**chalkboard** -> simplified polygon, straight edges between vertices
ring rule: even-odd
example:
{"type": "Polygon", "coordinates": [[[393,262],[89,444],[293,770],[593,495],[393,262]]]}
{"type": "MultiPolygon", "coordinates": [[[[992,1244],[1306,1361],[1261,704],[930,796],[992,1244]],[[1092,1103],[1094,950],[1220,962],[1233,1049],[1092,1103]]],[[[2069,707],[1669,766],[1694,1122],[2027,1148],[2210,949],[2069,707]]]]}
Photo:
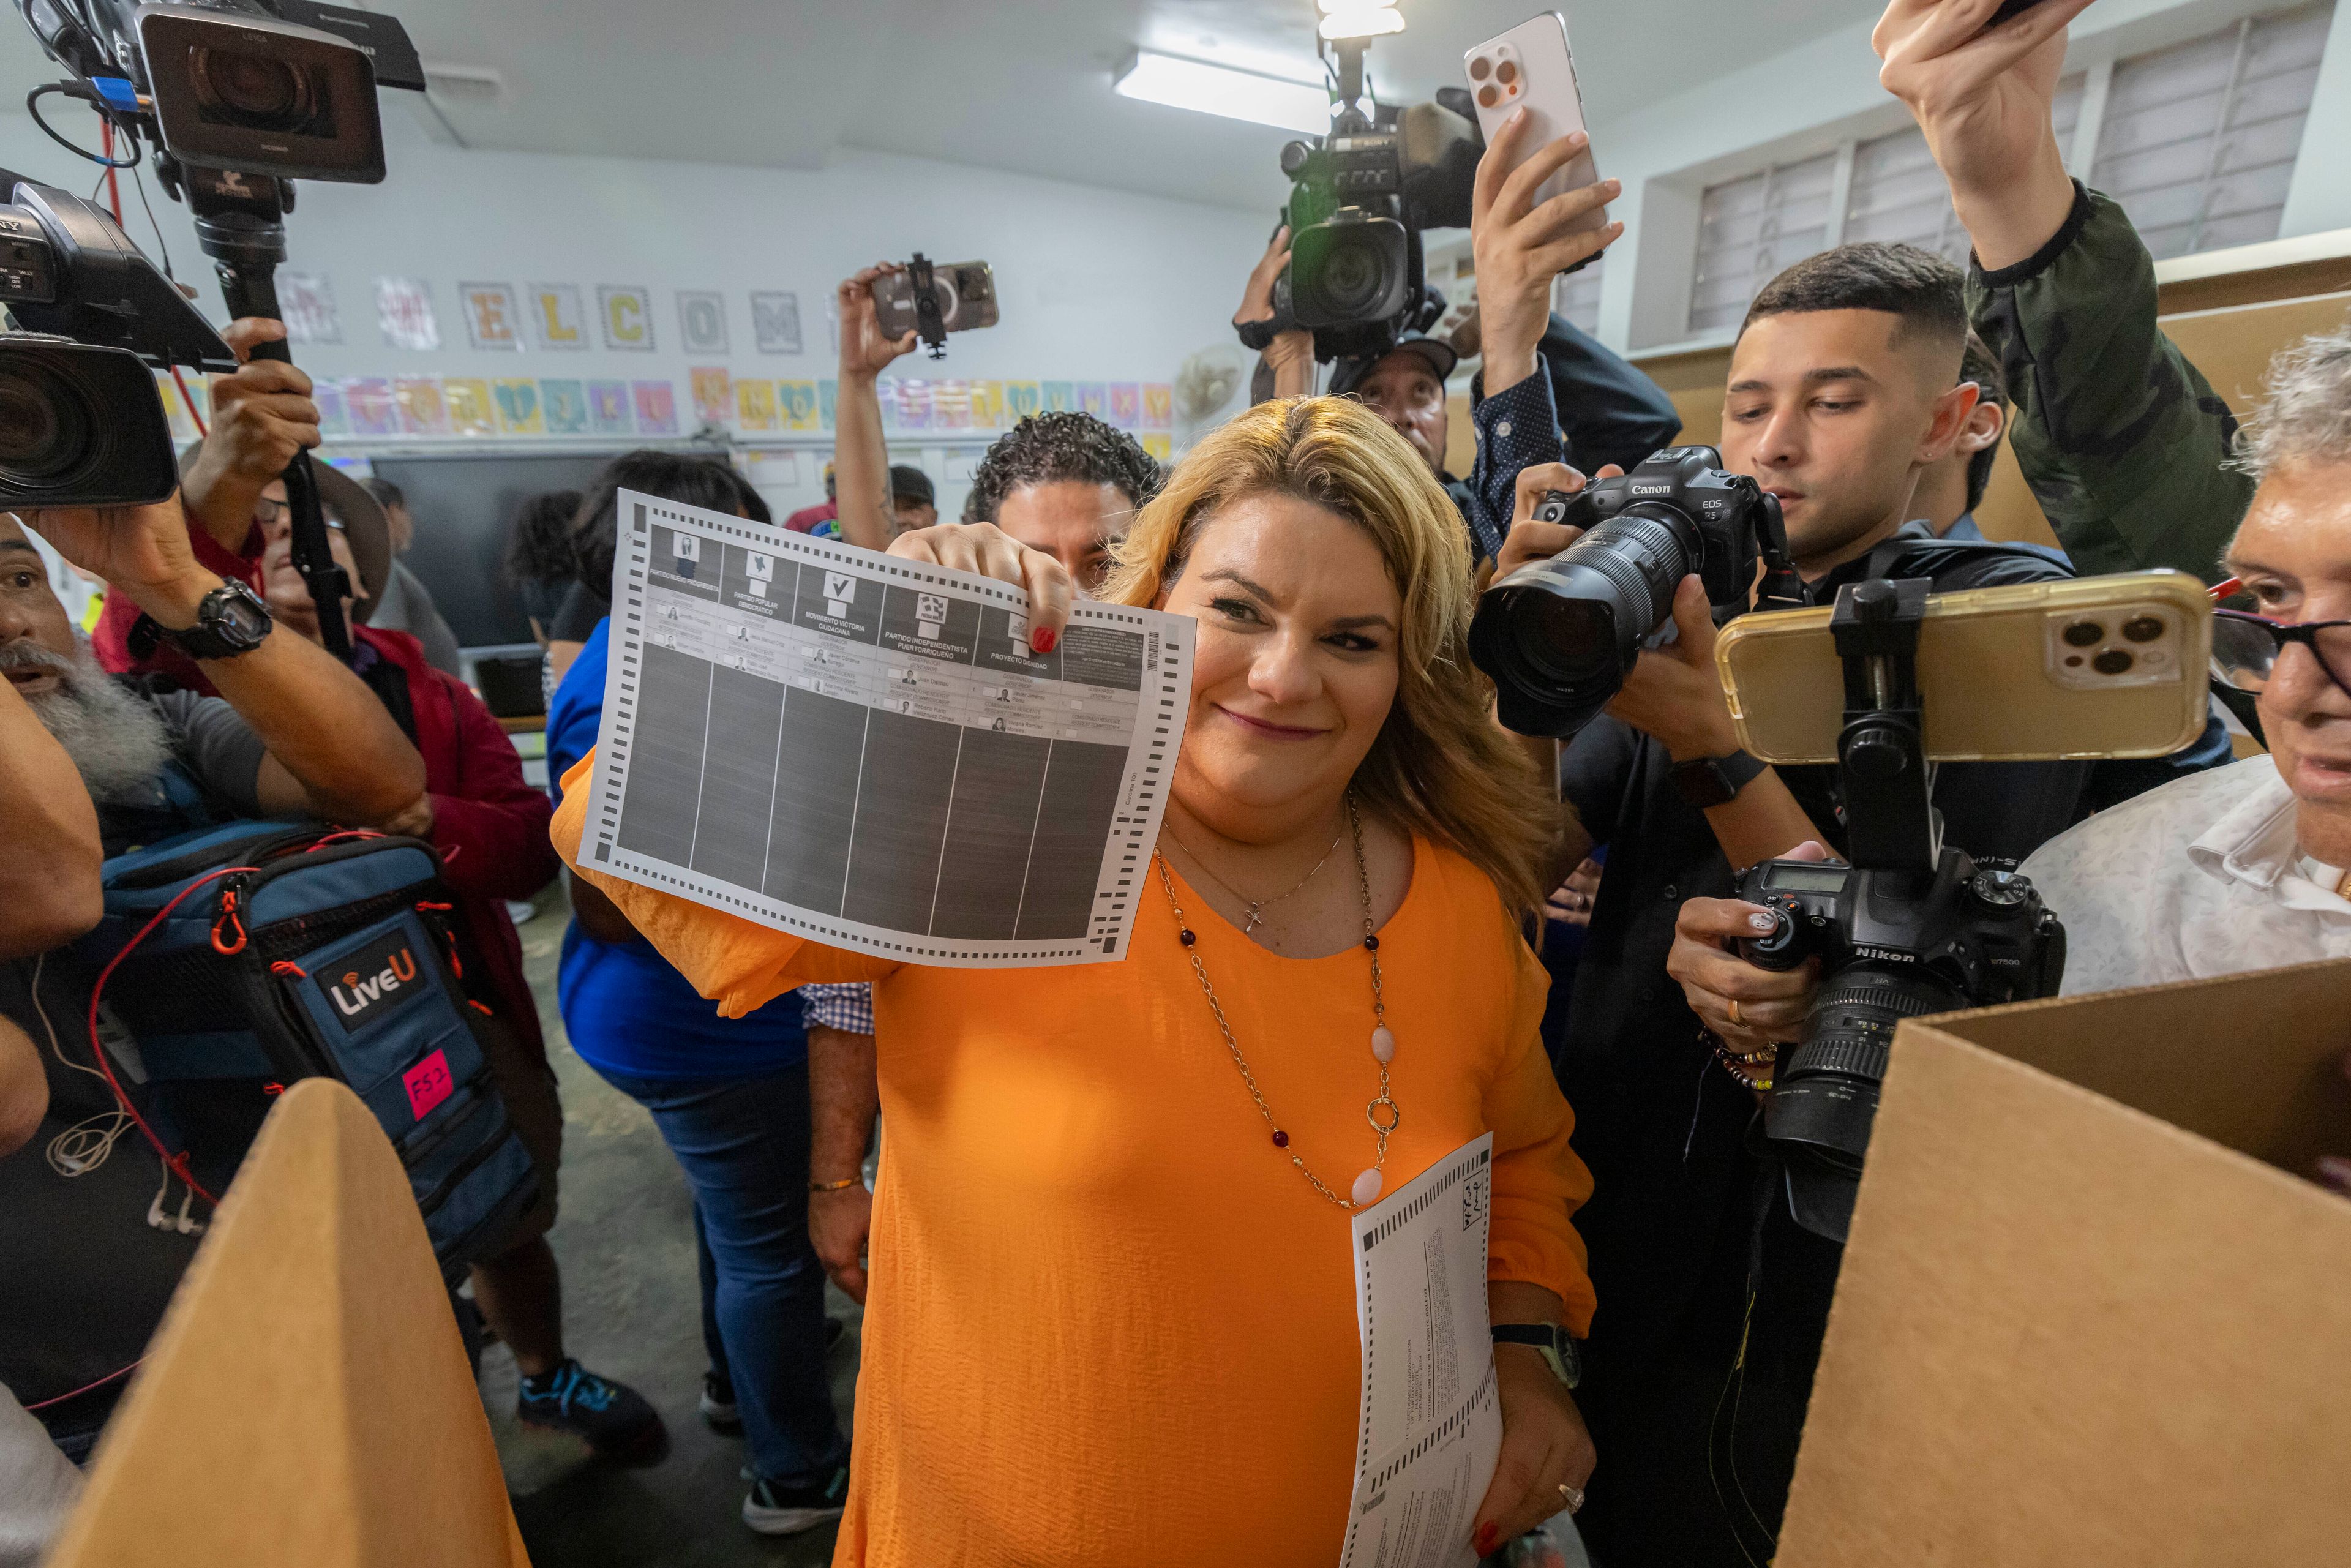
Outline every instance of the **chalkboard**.
{"type": "Polygon", "coordinates": [[[583,490],[617,450],[528,455],[484,454],[375,458],[372,471],[401,487],[415,524],[413,542],[402,560],[426,586],[462,647],[532,643],[531,630],[518,597],[501,567],[512,523],[526,501],[551,490],[583,490]]]}

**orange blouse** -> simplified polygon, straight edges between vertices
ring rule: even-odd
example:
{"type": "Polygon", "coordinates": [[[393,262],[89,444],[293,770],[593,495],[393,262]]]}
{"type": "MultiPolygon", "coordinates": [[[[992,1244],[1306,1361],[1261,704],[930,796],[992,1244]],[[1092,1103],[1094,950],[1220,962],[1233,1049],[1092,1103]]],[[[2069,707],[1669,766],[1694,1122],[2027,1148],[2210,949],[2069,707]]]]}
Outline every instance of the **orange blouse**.
{"type": "MultiPolygon", "coordinates": [[[[834,1563],[904,1568],[1050,1568],[1329,1563],[1340,1555],[1357,1429],[1361,1357],[1346,1213],[1313,1192],[1273,1145],[1220,1037],[1159,889],[1143,901],[1126,959],[1097,965],[1000,969],[915,967],[820,946],[733,915],[584,869],[668,958],[730,1018],[807,981],[872,981],[884,1124],[849,1500],[834,1563]]],[[[1571,1214],[1591,1191],[1538,1031],[1548,981],[1485,875],[1459,855],[1416,839],[1412,883],[1380,946],[1402,1123],[1389,1146],[1388,1194],[1484,1131],[1495,1134],[1489,1276],[1552,1289],[1581,1333],[1593,1303],[1571,1214]]],[[[1204,964],[1274,1114],[1308,1166],[1342,1193],[1374,1155],[1364,1107],[1377,1090],[1367,954],[1291,960],[1258,946],[1181,886],[1204,964]]],[[[592,757],[569,777],[553,838],[575,865],[592,757]]]]}

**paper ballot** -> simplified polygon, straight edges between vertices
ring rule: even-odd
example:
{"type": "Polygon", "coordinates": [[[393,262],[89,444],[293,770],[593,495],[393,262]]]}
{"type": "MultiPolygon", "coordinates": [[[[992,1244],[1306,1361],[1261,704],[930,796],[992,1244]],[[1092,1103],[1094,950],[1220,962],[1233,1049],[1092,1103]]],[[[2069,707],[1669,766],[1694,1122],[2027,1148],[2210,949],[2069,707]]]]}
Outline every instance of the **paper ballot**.
{"type": "Polygon", "coordinates": [[[1470,1530],[1496,1467],[1503,1433],[1493,1367],[1487,1296],[1488,1235],[1491,1189],[1492,1137],[1489,1133],[1465,1145],[1384,1201],[1352,1216],[1364,1367],[1356,1471],[1341,1568],[1476,1568],[1470,1530]]]}
{"type": "Polygon", "coordinates": [[[604,721],[580,852],[583,864],[826,944],[918,964],[1001,967],[1108,961],[1122,958],[1149,866],[1189,700],[1193,621],[1185,617],[1081,601],[1056,645],[1041,653],[1030,643],[1026,594],[1011,585],[622,491],[604,721]]]}

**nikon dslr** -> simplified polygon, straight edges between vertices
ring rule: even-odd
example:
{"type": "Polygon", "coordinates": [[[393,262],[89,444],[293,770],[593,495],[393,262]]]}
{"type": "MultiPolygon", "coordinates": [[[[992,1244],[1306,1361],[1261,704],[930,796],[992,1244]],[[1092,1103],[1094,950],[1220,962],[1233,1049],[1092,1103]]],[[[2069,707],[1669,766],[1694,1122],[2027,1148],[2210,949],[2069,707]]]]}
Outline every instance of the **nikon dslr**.
{"type": "Polygon", "coordinates": [[[1500,721],[1521,734],[1563,737],[1576,734],[1614,697],[1641,651],[1670,640],[1672,600],[1683,577],[1699,574],[1719,622],[1746,610],[1759,566],[1764,569],[1763,600],[1767,608],[1802,603],[1801,588],[1787,558],[1784,525],[1778,502],[1750,477],[1723,472],[1715,448],[1693,445],[1659,450],[1627,475],[1596,481],[1573,496],[1553,493],[1535,514],[1537,519],[1581,528],[1583,535],[1561,555],[1523,567],[1486,591],[1469,632],[1472,659],[1497,683],[1500,721]]]}
{"type": "Polygon", "coordinates": [[[1784,1050],[1763,1108],[1763,1137],[1786,1162],[1792,1216],[1809,1231],[1844,1240],[1896,1026],[1901,1019],[2043,998],[2057,992],[2066,955],[2064,933],[2027,877],[1976,865],[1964,852],[1945,845],[1931,872],[1795,861],[1762,862],[1741,874],[1736,897],[1769,910],[1777,921],[1771,934],[1740,941],[1741,956],[1760,967],[1786,972],[1817,957],[1822,977],[1799,1044],[1784,1050]]]}

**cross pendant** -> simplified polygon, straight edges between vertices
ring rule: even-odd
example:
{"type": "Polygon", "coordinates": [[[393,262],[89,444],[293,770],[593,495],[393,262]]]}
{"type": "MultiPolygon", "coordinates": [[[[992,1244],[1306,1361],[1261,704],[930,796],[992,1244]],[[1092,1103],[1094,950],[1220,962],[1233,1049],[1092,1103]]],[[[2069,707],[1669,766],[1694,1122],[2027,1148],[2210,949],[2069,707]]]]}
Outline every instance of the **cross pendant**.
{"type": "Polygon", "coordinates": [[[1261,922],[1263,904],[1252,904],[1249,906],[1249,912],[1248,921],[1244,928],[1244,936],[1253,932],[1256,925],[1261,922]]]}

